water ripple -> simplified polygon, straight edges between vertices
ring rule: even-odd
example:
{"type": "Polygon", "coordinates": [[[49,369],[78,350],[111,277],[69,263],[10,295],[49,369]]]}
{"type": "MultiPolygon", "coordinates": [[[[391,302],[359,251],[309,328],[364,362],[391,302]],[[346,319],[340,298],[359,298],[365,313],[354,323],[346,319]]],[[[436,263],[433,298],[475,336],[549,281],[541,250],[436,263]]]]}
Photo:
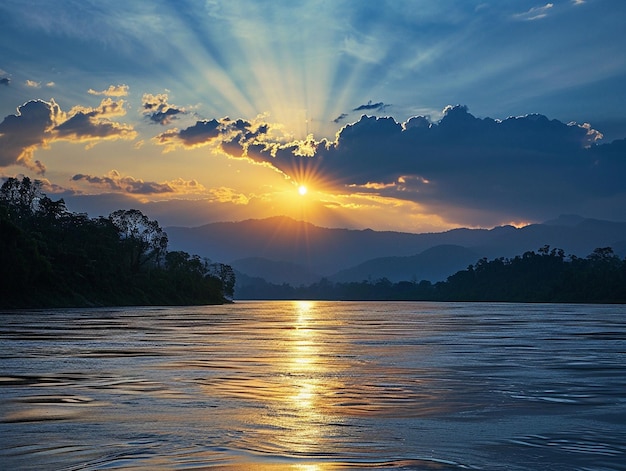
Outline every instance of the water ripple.
{"type": "Polygon", "coordinates": [[[319,471],[340,469],[547,470],[626,470],[626,363],[626,318],[623,306],[522,305],[498,304],[249,302],[228,306],[37,311],[0,314],[0,461],[6,469],[110,470],[115,469],[241,469],[319,471]]]}

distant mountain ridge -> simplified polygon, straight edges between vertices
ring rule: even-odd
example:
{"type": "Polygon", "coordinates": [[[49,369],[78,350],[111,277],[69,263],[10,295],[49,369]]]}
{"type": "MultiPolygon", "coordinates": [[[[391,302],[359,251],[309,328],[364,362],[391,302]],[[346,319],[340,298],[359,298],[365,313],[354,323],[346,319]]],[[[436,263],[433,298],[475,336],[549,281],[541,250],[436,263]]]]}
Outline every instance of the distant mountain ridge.
{"type": "Polygon", "coordinates": [[[433,282],[444,280],[450,275],[474,263],[480,258],[478,254],[472,250],[456,245],[440,245],[428,249],[416,255],[401,257],[383,257],[369,260],[358,265],[341,271],[329,277],[330,282],[344,282],[381,279],[386,278],[392,282],[405,281],[415,281],[428,280],[433,282]]]}
{"type": "Polygon", "coordinates": [[[250,257],[233,261],[228,264],[237,272],[255,278],[262,278],[271,283],[277,284],[288,283],[294,286],[305,285],[311,284],[320,280],[321,275],[310,271],[304,266],[289,262],[271,260],[260,257],[250,257]]]}
{"type": "Polygon", "coordinates": [[[213,223],[193,228],[181,227],[169,227],[165,229],[169,237],[170,249],[187,251],[218,261],[231,263],[236,270],[254,277],[262,277],[277,283],[284,282],[306,283],[317,276],[339,281],[356,281],[386,277],[393,281],[405,276],[411,279],[435,281],[466,267],[481,258],[513,257],[546,245],[563,249],[566,253],[584,257],[598,247],[612,247],[620,257],[626,256],[626,223],[587,219],[577,216],[563,216],[542,224],[534,224],[520,228],[502,226],[491,229],[454,229],[446,232],[417,234],[398,232],[328,228],[324,228],[305,222],[279,216],[265,219],[252,219],[239,222],[213,223]]]}

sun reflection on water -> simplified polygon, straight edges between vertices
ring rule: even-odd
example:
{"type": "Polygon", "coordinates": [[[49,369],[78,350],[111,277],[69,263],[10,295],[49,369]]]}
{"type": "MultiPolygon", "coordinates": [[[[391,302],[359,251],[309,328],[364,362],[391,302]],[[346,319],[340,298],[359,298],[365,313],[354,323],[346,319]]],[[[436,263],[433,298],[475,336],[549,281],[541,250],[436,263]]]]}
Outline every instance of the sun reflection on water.
{"type": "Polygon", "coordinates": [[[319,439],[322,433],[322,414],[318,405],[320,397],[324,395],[324,385],[322,379],[325,367],[320,360],[320,344],[319,333],[312,326],[315,307],[313,302],[297,301],[295,305],[296,318],[294,328],[289,330],[290,338],[286,340],[290,360],[287,364],[287,376],[289,380],[288,388],[292,393],[284,404],[283,425],[289,435],[288,439],[295,453],[308,453],[312,451],[317,451],[319,439]]]}

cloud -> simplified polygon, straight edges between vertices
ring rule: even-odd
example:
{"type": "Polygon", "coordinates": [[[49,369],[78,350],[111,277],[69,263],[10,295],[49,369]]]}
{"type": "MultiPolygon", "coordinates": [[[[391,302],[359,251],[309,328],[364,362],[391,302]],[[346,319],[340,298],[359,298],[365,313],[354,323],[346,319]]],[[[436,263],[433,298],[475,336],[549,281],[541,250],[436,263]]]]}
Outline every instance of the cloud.
{"type": "Polygon", "coordinates": [[[72,108],[68,114],[68,118],[54,128],[55,135],[55,139],[63,139],[78,142],[88,142],[95,144],[101,140],[105,140],[126,139],[130,140],[135,138],[137,134],[131,125],[111,121],[110,118],[125,115],[124,100],[114,101],[110,98],[105,98],[98,107],[93,108],[78,106],[72,108]]]}
{"type": "Polygon", "coordinates": [[[343,47],[341,47],[341,51],[357,59],[366,63],[376,63],[380,61],[385,57],[386,51],[386,44],[380,41],[376,36],[357,35],[352,35],[344,38],[343,47]]]}
{"type": "Polygon", "coordinates": [[[0,124],[0,166],[21,165],[41,173],[45,172],[45,167],[41,162],[34,160],[35,149],[46,147],[56,141],[63,140],[77,142],[87,142],[92,146],[102,140],[133,139],[137,136],[131,125],[111,121],[111,117],[121,116],[125,114],[124,102],[105,98],[97,108],[77,106],[65,113],[53,99],[48,102],[41,100],[30,101],[18,107],[17,114],[7,116],[0,124]]]}
{"type": "Polygon", "coordinates": [[[159,182],[154,182],[146,181],[129,176],[124,176],[116,170],[112,170],[106,175],[101,177],[83,174],[76,174],[70,179],[75,182],[83,182],[87,183],[91,186],[106,190],[136,195],[175,194],[201,194],[206,193],[205,187],[195,180],[184,180],[180,178],[171,181],[159,182]]]}
{"type": "Polygon", "coordinates": [[[382,102],[374,103],[373,104],[371,100],[366,104],[364,104],[357,107],[352,110],[353,111],[372,111],[370,110],[378,111],[382,111],[390,105],[387,105],[382,102]]]}
{"type": "MultiPolygon", "coordinates": [[[[166,146],[166,152],[173,150],[178,147],[190,149],[210,145],[217,145],[224,149],[229,149],[225,152],[231,155],[235,155],[240,158],[250,144],[261,144],[265,149],[265,138],[270,128],[270,124],[259,121],[252,121],[240,119],[234,121],[227,117],[222,119],[200,120],[193,125],[181,130],[175,128],[164,132],[154,137],[153,141],[160,145],[166,146]]],[[[278,145],[275,141],[272,145],[278,145]]]]}
{"type": "Polygon", "coordinates": [[[91,107],[77,106],[73,106],[68,113],[69,116],[73,116],[79,114],[83,114],[93,118],[108,118],[122,116],[126,115],[125,100],[120,100],[116,101],[111,98],[106,98],[101,101],[99,106],[95,108],[91,107]]]}
{"type": "Polygon", "coordinates": [[[118,97],[127,96],[129,92],[129,86],[124,84],[116,86],[111,85],[105,90],[101,91],[97,91],[93,89],[89,89],[87,93],[94,95],[102,95],[112,97],[118,97]]]}
{"type": "Polygon", "coordinates": [[[0,85],[9,86],[10,82],[10,78],[6,77],[2,77],[1,79],[0,77],[0,85]]]}
{"type": "MultiPolygon", "coordinates": [[[[363,104],[356,107],[351,110],[351,112],[369,111],[370,112],[382,112],[391,105],[381,102],[373,103],[370,99],[367,104],[363,104]]],[[[333,120],[334,123],[338,124],[344,121],[349,115],[348,113],[341,113],[338,117],[333,120]]]]}
{"type": "Polygon", "coordinates": [[[40,88],[41,84],[41,82],[37,82],[32,80],[26,80],[25,83],[26,86],[32,88],[40,88]]]}
{"type": "Polygon", "coordinates": [[[159,94],[155,95],[149,94],[144,94],[142,100],[143,114],[149,118],[152,122],[164,125],[170,124],[173,119],[176,119],[176,115],[187,113],[183,108],[168,104],[168,94],[159,94]]]}
{"type": "Polygon", "coordinates": [[[540,19],[545,18],[548,14],[549,10],[554,7],[554,3],[547,3],[546,5],[539,7],[535,7],[531,8],[527,11],[522,13],[514,14],[513,18],[520,20],[531,21],[540,19]]]}
{"type": "Polygon", "coordinates": [[[0,166],[7,166],[15,164],[21,165],[42,174],[46,169],[40,162],[33,159],[35,148],[45,145],[58,118],[62,113],[59,106],[52,99],[49,103],[38,100],[28,102],[17,108],[17,115],[8,115],[0,124],[0,166]]]}
{"type": "MultiPolygon", "coordinates": [[[[611,144],[599,144],[603,135],[588,124],[565,123],[535,114],[501,120],[472,116],[466,106],[446,106],[441,120],[433,123],[425,116],[414,116],[402,124],[389,117],[382,118],[363,116],[357,122],[344,126],[333,141],[307,139],[303,141],[279,142],[244,131],[226,136],[225,129],[234,122],[208,121],[184,130],[195,137],[187,142],[189,148],[204,139],[218,144],[222,150],[234,158],[243,158],[270,166],[297,181],[305,177],[332,184],[335,192],[357,193],[415,203],[436,214],[467,224],[495,225],[504,220],[538,220],[562,212],[576,212],[602,198],[626,201],[626,184],[621,176],[626,174],[625,141],[616,141],[611,144]]],[[[177,139],[185,131],[176,131],[177,139]]]]}
{"type": "Polygon", "coordinates": [[[234,189],[227,187],[221,187],[217,188],[209,189],[210,199],[212,202],[227,203],[232,203],[236,205],[247,205],[250,201],[249,197],[239,192],[234,189]]]}
{"type": "Polygon", "coordinates": [[[269,166],[296,181],[314,181],[335,193],[362,195],[416,204],[433,214],[465,224],[490,226],[513,220],[540,220],[562,212],[576,212],[608,200],[626,202],[626,184],[620,176],[626,174],[625,140],[601,145],[602,134],[587,123],[565,123],[537,114],[502,119],[478,118],[471,114],[466,106],[446,106],[441,120],[433,122],[426,116],[415,116],[402,123],[390,117],[363,116],[356,122],[346,125],[338,132],[334,141],[316,140],[311,136],[303,140],[285,140],[270,123],[225,118],[198,121],[189,128],[168,130],[154,139],[168,150],[179,148],[188,149],[211,145],[230,156],[269,166]]]}

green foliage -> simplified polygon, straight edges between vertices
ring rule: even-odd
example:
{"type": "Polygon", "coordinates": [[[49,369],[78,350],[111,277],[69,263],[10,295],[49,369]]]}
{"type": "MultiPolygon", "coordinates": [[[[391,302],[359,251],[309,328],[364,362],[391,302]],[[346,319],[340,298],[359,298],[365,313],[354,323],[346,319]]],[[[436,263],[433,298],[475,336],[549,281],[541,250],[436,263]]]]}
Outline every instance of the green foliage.
{"type": "Polygon", "coordinates": [[[158,305],[212,304],[225,302],[232,293],[235,279],[227,276],[233,270],[226,265],[214,264],[181,252],[167,252],[167,236],[156,221],[151,221],[138,210],[117,210],[107,218],[92,218],[68,211],[63,200],[53,201],[41,191],[41,182],[27,179],[8,178],[0,189],[0,307],[55,307],[97,305],[158,305]],[[214,265],[223,267],[215,273],[214,265]]]}

